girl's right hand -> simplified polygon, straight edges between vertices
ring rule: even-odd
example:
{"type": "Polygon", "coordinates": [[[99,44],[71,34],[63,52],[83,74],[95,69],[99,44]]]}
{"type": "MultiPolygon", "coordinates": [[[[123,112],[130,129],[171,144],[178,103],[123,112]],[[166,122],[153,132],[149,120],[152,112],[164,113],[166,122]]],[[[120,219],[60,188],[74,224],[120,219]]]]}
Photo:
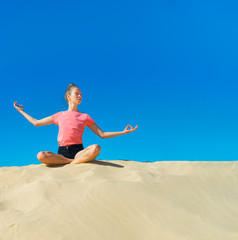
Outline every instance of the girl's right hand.
{"type": "Polygon", "coordinates": [[[23,105],[19,105],[21,104],[17,105],[17,100],[15,103],[14,101],[14,106],[19,112],[23,112],[24,110],[23,109],[23,105]]]}

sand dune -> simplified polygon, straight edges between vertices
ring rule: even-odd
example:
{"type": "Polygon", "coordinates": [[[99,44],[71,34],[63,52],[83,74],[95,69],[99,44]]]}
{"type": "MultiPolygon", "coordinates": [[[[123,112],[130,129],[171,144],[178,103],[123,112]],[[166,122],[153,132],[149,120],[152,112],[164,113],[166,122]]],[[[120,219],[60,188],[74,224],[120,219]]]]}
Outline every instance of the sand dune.
{"type": "Polygon", "coordinates": [[[67,165],[60,167],[48,167],[44,165],[33,165],[22,167],[0,167],[0,240],[117,240],[224,240],[238,240],[238,162],[179,162],[175,161],[167,162],[143,163],[131,161],[122,161],[99,161],[77,165],[67,165]]]}

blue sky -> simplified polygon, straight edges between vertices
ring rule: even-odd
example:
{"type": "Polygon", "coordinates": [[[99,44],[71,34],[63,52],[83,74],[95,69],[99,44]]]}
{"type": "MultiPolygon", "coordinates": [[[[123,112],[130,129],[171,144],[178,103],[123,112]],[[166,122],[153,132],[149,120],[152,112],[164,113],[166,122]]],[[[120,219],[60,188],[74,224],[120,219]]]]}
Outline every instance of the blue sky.
{"type": "Polygon", "coordinates": [[[24,105],[25,112],[38,119],[49,116],[59,111],[67,110],[67,105],[64,99],[64,91],[69,83],[77,83],[83,94],[83,99],[78,111],[88,113],[103,131],[123,131],[127,124],[138,127],[137,131],[126,135],[105,139],[101,139],[86,127],[83,139],[85,147],[96,143],[103,147],[98,159],[114,160],[123,159],[138,161],[187,160],[238,160],[238,114],[237,107],[238,51],[237,16],[238,5],[237,1],[176,1],[172,0],[156,1],[34,1],[8,1],[0,2],[0,40],[1,116],[0,122],[1,134],[1,151],[0,166],[19,166],[39,163],[36,157],[37,152],[44,150],[56,152],[58,127],[54,125],[39,127],[35,127],[13,108],[13,102],[17,101],[24,105]]]}

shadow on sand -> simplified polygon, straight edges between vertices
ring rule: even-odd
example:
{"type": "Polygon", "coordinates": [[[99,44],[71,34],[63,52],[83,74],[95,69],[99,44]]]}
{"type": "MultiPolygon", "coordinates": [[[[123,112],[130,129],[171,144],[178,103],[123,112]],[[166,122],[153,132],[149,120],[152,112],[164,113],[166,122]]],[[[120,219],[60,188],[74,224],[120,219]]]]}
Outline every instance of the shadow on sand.
{"type": "Polygon", "coordinates": [[[95,160],[90,163],[92,163],[100,165],[109,166],[113,167],[124,168],[124,166],[119,164],[109,162],[105,161],[95,160]]]}

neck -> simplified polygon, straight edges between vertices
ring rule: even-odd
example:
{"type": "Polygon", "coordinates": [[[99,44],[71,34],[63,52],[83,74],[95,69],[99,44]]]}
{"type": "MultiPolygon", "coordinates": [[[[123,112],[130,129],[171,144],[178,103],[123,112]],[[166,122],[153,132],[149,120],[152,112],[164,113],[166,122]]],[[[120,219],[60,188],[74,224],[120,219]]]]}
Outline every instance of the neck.
{"type": "Polygon", "coordinates": [[[78,111],[78,105],[74,103],[70,102],[69,102],[68,106],[69,104],[68,111],[78,111]]]}

